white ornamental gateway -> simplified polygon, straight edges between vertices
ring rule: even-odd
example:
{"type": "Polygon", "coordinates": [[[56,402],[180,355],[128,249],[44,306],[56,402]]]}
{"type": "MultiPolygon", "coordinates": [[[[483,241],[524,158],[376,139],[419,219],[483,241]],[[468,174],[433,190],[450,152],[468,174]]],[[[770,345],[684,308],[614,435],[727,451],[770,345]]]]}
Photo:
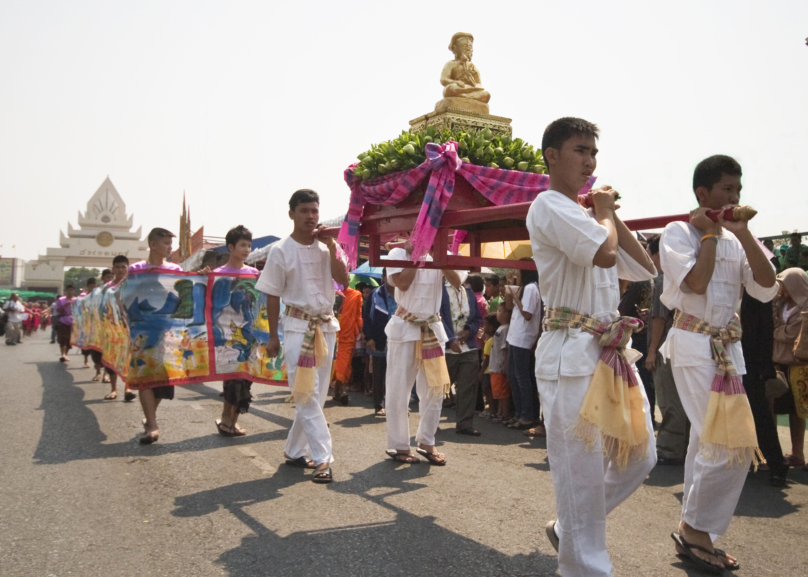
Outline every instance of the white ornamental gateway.
{"type": "Polygon", "coordinates": [[[62,292],[65,267],[78,267],[111,268],[113,258],[120,254],[126,255],[131,263],[146,259],[148,255],[148,242],[142,238],[142,226],[133,232],[133,215],[126,215],[126,205],[108,176],[88,202],[86,212],[78,214],[78,229],[74,229],[68,221],[67,235],[60,231],[59,248],[48,248],[45,255],[40,255],[38,259],[27,262],[25,266],[24,288],[62,292]]]}

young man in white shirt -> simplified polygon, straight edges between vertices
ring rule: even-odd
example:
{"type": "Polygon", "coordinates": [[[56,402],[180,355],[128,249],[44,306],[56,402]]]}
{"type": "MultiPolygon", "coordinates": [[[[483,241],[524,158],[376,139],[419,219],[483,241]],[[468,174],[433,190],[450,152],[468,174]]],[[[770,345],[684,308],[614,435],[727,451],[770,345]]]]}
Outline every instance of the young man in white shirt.
{"type": "Polygon", "coordinates": [[[742,171],[740,165],[730,157],[717,155],[701,161],[694,171],[693,188],[700,206],[690,214],[690,223],[674,222],[665,227],[660,244],[660,260],[665,277],[662,304],[675,311],[673,325],[661,352],[670,359],[674,379],[684,409],[691,423],[690,440],[686,458],[682,517],[675,538],[677,552],[686,554],[705,569],[734,569],[739,565],[736,559],[713,546],[713,542],[727,531],[757,447],[753,417],[741,381],[746,371],[735,312],[744,286],[750,296],[764,302],[772,300],[778,291],[774,268],[749,230],[746,221],[725,221],[721,215],[716,223],[707,214],[708,210],[737,205],[740,199],[742,171]],[[712,425],[724,405],[727,413],[721,416],[734,426],[727,444],[712,425]]]}
{"type": "Polygon", "coordinates": [[[266,264],[256,284],[256,288],[267,294],[267,306],[270,335],[266,348],[268,357],[275,357],[280,350],[279,328],[280,304],[282,299],[285,306],[281,322],[288,379],[295,405],[295,418],[289,433],[285,449],[286,464],[315,469],[313,482],[329,484],[332,480],[332,441],[323,409],[327,397],[333,356],[339,324],[332,311],[335,299],[334,281],[347,287],[350,280],[344,260],[338,256],[338,248],[334,239],[320,236],[324,226],[319,224],[319,195],[312,190],[304,189],[295,192],[289,200],[289,217],[295,225],[292,234],[274,244],[268,255],[266,264]],[[311,460],[306,457],[310,452],[311,460]]]}
{"type": "Polygon", "coordinates": [[[640,321],[619,318],[616,312],[619,301],[618,277],[630,280],[646,280],[656,276],[655,268],[634,235],[615,214],[617,192],[606,186],[593,192],[594,209],[587,210],[577,202],[579,193],[596,169],[598,127],[580,118],[562,118],[551,123],[544,132],[542,147],[550,178],[549,190],[538,195],[529,211],[526,223],[539,276],[539,288],[547,309],[544,330],[536,349],[536,377],[545,419],[548,455],[556,496],[558,519],[547,524],[547,536],[558,552],[561,576],[611,577],[612,569],[605,543],[605,516],[635,491],[655,463],[654,437],[647,398],[632,364],[632,351],[616,345],[605,350],[597,334],[613,329],[630,335],[640,321]],[[613,352],[627,380],[625,398],[635,397],[627,426],[641,441],[633,445],[620,436],[606,434],[607,428],[591,425],[583,439],[579,427],[599,373],[605,353],[613,352]],[[579,323],[563,322],[558,313],[578,317],[579,323]]]}
{"type": "MultiPolygon", "coordinates": [[[[417,463],[421,460],[411,454],[409,429],[408,406],[412,385],[415,380],[419,401],[419,426],[415,438],[418,453],[426,457],[431,464],[441,466],[446,464],[445,456],[435,449],[435,433],[438,427],[444,396],[444,385],[448,384],[449,377],[443,352],[443,348],[448,339],[439,313],[442,301],[444,277],[454,289],[461,289],[461,279],[457,272],[449,269],[399,268],[387,266],[387,273],[391,283],[395,288],[395,298],[397,309],[385,328],[388,341],[385,406],[387,417],[388,453],[394,460],[405,463],[417,463]],[[422,359],[415,357],[420,347],[422,359]]],[[[394,248],[388,255],[389,260],[409,260],[412,249],[409,243],[403,248],[394,248]]],[[[449,344],[453,351],[461,353],[461,344],[456,340],[449,344]]]]}

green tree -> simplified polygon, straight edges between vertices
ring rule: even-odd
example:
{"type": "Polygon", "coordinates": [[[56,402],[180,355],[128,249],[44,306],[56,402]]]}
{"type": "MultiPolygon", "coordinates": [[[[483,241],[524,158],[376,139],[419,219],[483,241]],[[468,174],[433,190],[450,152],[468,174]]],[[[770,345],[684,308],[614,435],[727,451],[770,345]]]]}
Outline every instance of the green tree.
{"type": "Polygon", "coordinates": [[[64,281],[64,286],[70,285],[72,284],[75,288],[77,294],[85,285],[88,278],[93,277],[100,281],[100,270],[95,268],[76,267],[72,267],[65,272],[64,281]]]}

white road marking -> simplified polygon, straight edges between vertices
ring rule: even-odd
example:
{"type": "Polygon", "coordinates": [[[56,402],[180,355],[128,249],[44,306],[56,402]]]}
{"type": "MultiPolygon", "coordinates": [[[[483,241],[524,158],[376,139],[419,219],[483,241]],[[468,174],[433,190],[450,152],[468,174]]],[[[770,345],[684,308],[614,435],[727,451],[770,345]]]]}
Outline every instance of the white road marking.
{"type": "Polygon", "coordinates": [[[277,468],[261,457],[254,451],[250,448],[245,446],[240,446],[236,449],[239,451],[247,457],[248,457],[253,464],[262,471],[268,474],[274,474],[277,470],[277,468]]]}

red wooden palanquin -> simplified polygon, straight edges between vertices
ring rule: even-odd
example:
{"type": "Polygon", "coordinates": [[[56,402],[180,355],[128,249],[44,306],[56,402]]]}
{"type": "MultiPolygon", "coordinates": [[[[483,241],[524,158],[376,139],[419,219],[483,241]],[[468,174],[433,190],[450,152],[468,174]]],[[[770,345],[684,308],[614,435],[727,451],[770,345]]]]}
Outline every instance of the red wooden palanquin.
{"type": "MultiPolygon", "coordinates": [[[[433,260],[422,265],[426,268],[446,268],[477,271],[482,267],[535,269],[535,262],[481,257],[482,243],[508,241],[525,241],[530,239],[524,223],[531,203],[527,202],[496,206],[473,188],[461,175],[457,174],[454,191],[444,214],[434,242],[433,260]],[[454,230],[466,230],[467,235],[463,242],[469,244],[469,256],[448,254],[454,230]]],[[[398,204],[391,206],[369,204],[365,206],[358,233],[368,238],[369,251],[368,255],[369,265],[373,267],[392,266],[406,268],[416,267],[420,264],[410,261],[381,260],[382,237],[408,233],[413,230],[424,196],[424,187],[420,187],[398,204]]],[[[681,214],[629,220],[624,222],[630,230],[650,230],[662,228],[670,222],[689,220],[689,214],[681,214]]],[[[328,236],[336,237],[339,233],[338,227],[327,231],[328,236]]]]}

